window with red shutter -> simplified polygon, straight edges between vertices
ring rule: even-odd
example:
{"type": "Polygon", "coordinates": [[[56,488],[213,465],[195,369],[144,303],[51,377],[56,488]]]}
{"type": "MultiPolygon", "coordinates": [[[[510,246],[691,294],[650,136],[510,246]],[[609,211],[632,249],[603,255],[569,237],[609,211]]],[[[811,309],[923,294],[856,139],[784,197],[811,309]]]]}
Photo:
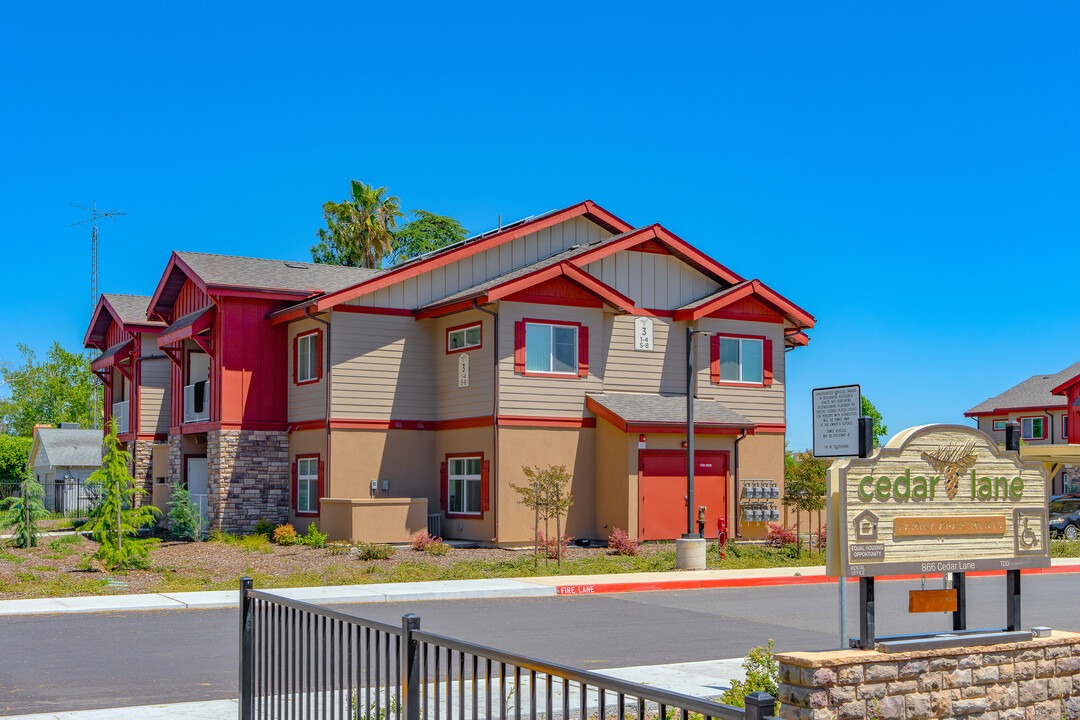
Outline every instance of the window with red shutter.
{"type": "Polygon", "coordinates": [[[481,476],[481,494],[482,512],[487,512],[490,508],[489,468],[489,460],[483,460],[481,464],[482,465],[481,476]]]}
{"type": "Polygon", "coordinates": [[[587,377],[589,373],[589,328],[583,324],[578,331],[578,377],[587,377]]]}
{"type": "Polygon", "coordinates": [[[524,321],[519,321],[515,323],[515,341],[514,364],[514,372],[517,374],[524,374],[526,365],[526,325],[524,321]]]}
{"type": "Polygon", "coordinates": [[[448,494],[449,490],[448,483],[448,463],[443,461],[440,465],[440,505],[443,512],[448,512],[448,494]]]}
{"type": "Polygon", "coordinates": [[[773,362],[772,339],[764,339],[763,371],[763,384],[767,387],[771,386],[773,382],[773,362]]]}

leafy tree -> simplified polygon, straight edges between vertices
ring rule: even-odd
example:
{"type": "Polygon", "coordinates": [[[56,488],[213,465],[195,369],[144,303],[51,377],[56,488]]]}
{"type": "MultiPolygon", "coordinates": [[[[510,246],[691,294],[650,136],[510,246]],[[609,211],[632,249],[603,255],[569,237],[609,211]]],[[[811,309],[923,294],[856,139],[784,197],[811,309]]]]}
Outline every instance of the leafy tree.
{"type": "Polygon", "coordinates": [[[399,263],[431,252],[466,239],[466,230],[456,219],[422,210],[413,211],[415,219],[404,226],[394,234],[395,244],[389,257],[390,263],[399,263]]]}
{"type": "Polygon", "coordinates": [[[140,529],[155,522],[161,511],[149,504],[134,508],[134,500],[137,495],[147,495],[146,491],[138,488],[128,469],[131,464],[131,455],[123,449],[117,438],[117,426],[114,419],[105,440],[106,451],[101,468],[91,475],[87,482],[100,486],[101,500],[91,511],[89,520],[85,528],[99,544],[98,552],[93,556],[100,560],[110,569],[138,568],[146,567],[151,539],[147,538],[141,539],[135,537],[140,529]]]}
{"type": "Polygon", "coordinates": [[[801,513],[821,510],[826,505],[825,484],[830,464],[829,460],[816,459],[810,449],[797,452],[786,451],[785,456],[785,491],[782,501],[785,506],[794,508],[796,516],[797,555],[801,555],[801,513]]]}
{"type": "Polygon", "coordinates": [[[867,397],[863,396],[861,404],[861,414],[872,418],[872,425],[873,441],[875,449],[881,445],[880,441],[888,435],[888,428],[883,422],[882,416],[872,403],[867,397]]]}
{"type": "MultiPolygon", "coordinates": [[[[511,487],[520,495],[518,503],[533,509],[538,522],[534,530],[538,542],[540,534],[539,520],[543,520],[544,524],[543,536],[546,544],[550,543],[549,522],[554,517],[557,527],[556,541],[556,561],[561,567],[562,544],[562,518],[569,511],[574,499],[568,488],[572,478],[564,465],[543,468],[523,466],[522,470],[529,482],[520,486],[511,483],[511,487]]],[[[545,558],[548,550],[545,546],[545,558]]]]}
{"type": "Polygon", "coordinates": [[[376,188],[353,179],[351,183],[351,195],[340,203],[329,201],[323,204],[323,215],[328,227],[317,229],[318,242],[310,248],[314,262],[375,269],[380,266],[384,258],[393,252],[397,219],[404,216],[399,207],[399,199],[394,196],[386,197],[386,187],[376,188]]]}
{"type": "Polygon", "coordinates": [[[40,521],[47,515],[42,500],[45,494],[41,485],[27,476],[22,482],[20,494],[0,500],[0,531],[15,529],[10,543],[17,547],[27,548],[37,546],[40,532],[40,521]]]}
{"type": "Polygon", "coordinates": [[[30,451],[32,446],[32,439],[28,437],[16,437],[8,435],[0,435],[0,485],[12,485],[20,483],[29,476],[28,464],[30,451]]]}
{"type": "Polygon", "coordinates": [[[23,359],[18,367],[0,367],[0,378],[9,390],[11,396],[0,401],[0,419],[7,433],[29,437],[35,424],[58,424],[62,422],[77,422],[83,428],[93,427],[95,421],[94,396],[101,391],[90,368],[91,353],[70,352],[62,348],[58,342],[53,342],[43,361],[39,361],[34,351],[24,344],[16,345],[23,359]]]}
{"type": "Polygon", "coordinates": [[[745,707],[745,697],[750,693],[760,691],[768,693],[774,697],[778,696],[779,672],[779,663],[774,656],[774,643],[771,638],[765,647],[759,646],[750,650],[742,665],[745,672],[745,680],[731,679],[731,688],[720,697],[720,702],[738,707],[745,707]]]}
{"type": "Polygon", "coordinates": [[[202,533],[202,518],[199,507],[191,498],[189,491],[178,482],[172,485],[170,497],[168,503],[170,509],[168,513],[169,531],[172,536],[178,539],[200,540],[202,533]]]}

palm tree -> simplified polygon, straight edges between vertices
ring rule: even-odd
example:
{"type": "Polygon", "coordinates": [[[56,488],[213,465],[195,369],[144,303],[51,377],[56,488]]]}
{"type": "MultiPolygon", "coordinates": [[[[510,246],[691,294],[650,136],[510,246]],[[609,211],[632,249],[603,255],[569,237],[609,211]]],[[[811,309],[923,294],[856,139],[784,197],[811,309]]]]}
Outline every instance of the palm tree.
{"type": "Polygon", "coordinates": [[[310,249],[315,262],[361,267],[374,269],[380,266],[384,257],[392,253],[395,239],[393,234],[397,228],[397,218],[405,217],[401,211],[399,198],[395,196],[386,197],[387,187],[375,188],[354,179],[351,183],[351,196],[341,203],[329,201],[323,205],[323,215],[328,227],[317,231],[319,242],[310,249]]]}

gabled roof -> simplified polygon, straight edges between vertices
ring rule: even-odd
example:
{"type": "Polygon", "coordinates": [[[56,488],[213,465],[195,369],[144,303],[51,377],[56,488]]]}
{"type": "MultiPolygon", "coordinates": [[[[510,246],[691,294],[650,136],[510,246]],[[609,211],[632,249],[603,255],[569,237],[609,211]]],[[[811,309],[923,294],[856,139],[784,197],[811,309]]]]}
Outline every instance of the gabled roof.
{"type": "Polygon", "coordinates": [[[185,281],[189,279],[209,295],[278,295],[285,299],[299,299],[336,291],[388,271],[303,262],[178,251],[173,253],[151,301],[148,312],[156,316],[164,314],[175,302],[185,281]]]}
{"type": "MultiPolygon", "coordinates": [[[[646,430],[650,427],[686,426],[687,399],[685,395],[664,395],[648,393],[631,393],[610,392],[586,396],[586,408],[626,432],[646,430]]],[[[756,424],[746,417],[716,401],[695,398],[694,403],[695,426],[704,428],[737,429],[753,430],[756,424]]]]}
{"type": "Polygon", "coordinates": [[[101,430],[87,429],[68,429],[42,428],[36,432],[33,447],[31,451],[31,459],[36,458],[37,452],[44,451],[51,467],[101,467],[102,435],[101,430]]]}
{"type": "Polygon", "coordinates": [[[109,325],[114,321],[124,326],[126,330],[139,330],[147,332],[155,332],[164,326],[163,322],[147,320],[147,310],[150,300],[148,296],[107,293],[101,295],[84,338],[84,347],[99,346],[105,342],[109,325]]]}
{"type": "Polygon", "coordinates": [[[1069,385],[1068,381],[1080,374],[1080,361],[1055,374],[1033,376],[1000,394],[984,401],[964,413],[966,417],[1005,413],[1010,411],[1031,410],[1065,407],[1068,401],[1064,396],[1054,394],[1055,390],[1069,385]]]}
{"type": "Polygon", "coordinates": [[[1080,374],[1072,375],[1067,377],[1058,385],[1051,389],[1051,395],[1064,395],[1068,389],[1080,382],[1080,374]]]}
{"type": "Polygon", "coordinates": [[[674,314],[674,320],[696,320],[718,311],[742,299],[752,297],[778,313],[798,328],[813,328],[815,321],[814,317],[767,286],[758,279],[744,281],[692,302],[676,310],[674,314]]]}
{"type": "Polygon", "coordinates": [[[624,233],[631,230],[631,226],[591,201],[585,201],[566,208],[549,212],[496,231],[479,235],[462,242],[388,269],[375,276],[339,290],[329,292],[321,297],[309,299],[293,307],[271,314],[273,322],[283,322],[303,316],[307,307],[312,307],[315,312],[321,312],[344,302],[446,265],[459,259],[479,253],[579,216],[584,217],[613,233],[624,233]]]}

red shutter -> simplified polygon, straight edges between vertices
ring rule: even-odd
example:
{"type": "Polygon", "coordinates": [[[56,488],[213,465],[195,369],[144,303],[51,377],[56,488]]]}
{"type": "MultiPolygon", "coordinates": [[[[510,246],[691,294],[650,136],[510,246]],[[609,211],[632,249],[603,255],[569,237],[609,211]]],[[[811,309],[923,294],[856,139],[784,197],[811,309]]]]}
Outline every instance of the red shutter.
{"type": "Polygon", "coordinates": [[[316,513],[321,513],[321,499],[324,495],[324,469],[325,463],[321,458],[318,462],[317,489],[317,494],[316,513]]]}
{"type": "Polygon", "coordinates": [[[710,338],[710,381],[715,384],[719,383],[720,379],[719,370],[719,349],[720,337],[713,334],[710,338]]]}
{"type": "Polygon", "coordinates": [[[292,380],[294,384],[298,384],[298,337],[294,337],[292,348],[292,380]]]}
{"type": "Polygon", "coordinates": [[[440,501],[442,512],[448,512],[448,463],[443,461],[440,465],[440,501]]]}
{"type": "Polygon", "coordinates": [[[579,360],[578,377],[587,377],[589,373],[589,328],[583,325],[579,328],[578,337],[579,360]]]}
{"type": "Polygon", "coordinates": [[[292,463],[291,474],[292,479],[290,492],[291,502],[291,506],[294,513],[298,512],[298,461],[294,459],[292,463]]]}
{"type": "Polygon", "coordinates": [[[321,380],[323,373],[323,333],[320,331],[317,335],[317,380],[321,380]]]}
{"type": "Polygon", "coordinates": [[[482,460],[481,479],[481,510],[485,512],[489,511],[490,507],[489,472],[489,460],[482,460]]]}
{"type": "Polygon", "coordinates": [[[764,348],[763,367],[763,378],[764,386],[768,387],[772,385],[773,381],[773,362],[772,339],[765,339],[763,343],[764,348]]]}
{"type": "Polygon", "coordinates": [[[515,341],[514,364],[514,373],[519,374],[524,374],[526,365],[526,325],[524,321],[519,321],[515,323],[515,341]]]}

